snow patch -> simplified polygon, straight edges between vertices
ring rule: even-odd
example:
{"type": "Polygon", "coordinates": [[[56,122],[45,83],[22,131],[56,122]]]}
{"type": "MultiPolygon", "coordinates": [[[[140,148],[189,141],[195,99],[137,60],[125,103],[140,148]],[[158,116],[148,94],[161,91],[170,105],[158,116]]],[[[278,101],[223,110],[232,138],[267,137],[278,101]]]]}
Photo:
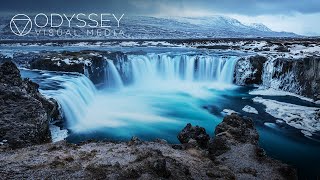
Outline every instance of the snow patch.
{"type": "Polygon", "coordinates": [[[250,95],[254,95],[271,96],[291,96],[299,98],[302,100],[304,100],[310,102],[314,102],[314,100],[313,99],[304,97],[293,93],[280,90],[278,90],[271,88],[260,87],[260,88],[253,90],[249,92],[250,95]]]}
{"type": "Polygon", "coordinates": [[[55,142],[63,140],[68,136],[68,131],[64,129],[62,130],[61,131],[60,127],[54,125],[50,125],[49,127],[51,134],[52,138],[52,142],[55,142]]]}
{"type": "Polygon", "coordinates": [[[268,99],[264,99],[260,97],[256,97],[252,99],[255,102],[260,103],[266,106],[266,112],[274,117],[278,119],[284,120],[288,125],[293,127],[297,129],[304,130],[304,134],[308,134],[309,135],[316,132],[320,130],[320,109],[318,108],[312,107],[308,107],[291,104],[268,99]]]}
{"type": "Polygon", "coordinates": [[[242,110],[242,111],[254,114],[258,114],[258,111],[254,108],[248,105],[246,105],[242,110]]]}
{"type": "Polygon", "coordinates": [[[232,113],[238,114],[239,114],[239,113],[233,110],[229,109],[225,109],[221,112],[228,115],[234,114],[232,113]]]}

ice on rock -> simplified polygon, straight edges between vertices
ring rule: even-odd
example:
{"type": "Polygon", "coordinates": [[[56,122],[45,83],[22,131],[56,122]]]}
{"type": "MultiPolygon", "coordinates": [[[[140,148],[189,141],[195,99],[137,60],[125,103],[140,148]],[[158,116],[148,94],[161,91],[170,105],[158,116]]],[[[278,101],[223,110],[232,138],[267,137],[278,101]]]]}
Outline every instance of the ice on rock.
{"type": "Polygon", "coordinates": [[[234,113],[239,114],[239,113],[233,110],[229,109],[225,109],[221,112],[226,114],[229,115],[230,115],[234,113]]]}
{"type": "Polygon", "coordinates": [[[269,96],[291,96],[299,98],[302,100],[308,101],[311,102],[315,102],[310,98],[305,97],[289,92],[285,92],[287,91],[273,89],[273,88],[260,87],[257,89],[253,90],[249,92],[250,95],[254,95],[269,96]]]}
{"type": "Polygon", "coordinates": [[[49,128],[51,132],[52,140],[52,142],[55,142],[63,140],[68,136],[68,131],[64,129],[62,130],[61,131],[60,127],[54,125],[50,125],[49,128]]]}
{"type": "Polygon", "coordinates": [[[268,99],[264,99],[260,97],[256,97],[252,99],[255,102],[260,103],[266,106],[266,112],[276,118],[285,121],[288,125],[293,127],[297,129],[303,130],[303,133],[309,135],[320,130],[320,126],[319,115],[320,109],[318,108],[312,107],[308,107],[292,104],[277,101],[268,99]]]}
{"type": "Polygon", "coordinates": [[[276,122],[278,124],[283,124],[285,122],[283,120],[277,119],[276,122]]]}
{"type": "Polygon", "coordinates": [[[248,105],[246,105],[242,110],[242,111],[254,114],[258,114],[258,111],[254,108],[248,105]]]}
{"type": "Polygon", "coordinates": [[[312,136],[312,133],[308,132],[310,131],[301,130],[301,134],[302,133],[306,136],[312,136]]]}

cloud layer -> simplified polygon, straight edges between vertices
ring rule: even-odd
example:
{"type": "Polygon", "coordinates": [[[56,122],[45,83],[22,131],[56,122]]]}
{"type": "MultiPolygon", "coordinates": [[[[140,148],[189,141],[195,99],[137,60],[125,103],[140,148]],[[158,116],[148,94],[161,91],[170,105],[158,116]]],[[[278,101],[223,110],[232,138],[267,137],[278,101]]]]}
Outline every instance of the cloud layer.
{"type": "Polygon", "coordinates": [[[320,35],[320,25],[316,22],[320,17],[320,0],[195,0],[153,0],[67,0],[9,0],[0,0],[1,5],[0,9],[2,13],[23,13],[36,12],[73,13],[85,12],[124,13],[128,15],[176,16],[207,16],[217,14],[227,15],[238,19],[243,22],[259,22],[264,23],[274,30],[285,30],[307,35],[320,35]]]}
{"type": "Polygon", "coordinates": [[[103,11],[127,11],[128,13],[139,14],[151,14],[155,13],[159,14],[163,7],[173,8],[182,10],[186,9],[190,10],[194,9],[196,10],[201,9],[205,11],[219,13],[229,13],[247,15],[285,14],[296,13],[302,13],[304,14],[320,12],[320,0],[196,0],[198,1],[190,0],[153,0],[155,1],[147,0],[79,0],[75,1],[57,0],[52,0],[48,1],[44,0],[0,0],[1,4],[0,9],[3,11],[59,11],[90,11],[94,10],[103,11]]]}

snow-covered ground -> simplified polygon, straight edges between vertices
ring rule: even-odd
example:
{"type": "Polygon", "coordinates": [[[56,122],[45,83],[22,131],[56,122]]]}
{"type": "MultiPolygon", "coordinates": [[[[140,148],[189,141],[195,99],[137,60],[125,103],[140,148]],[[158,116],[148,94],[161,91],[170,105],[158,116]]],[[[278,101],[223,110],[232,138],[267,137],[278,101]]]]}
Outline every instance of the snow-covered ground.
{"type": "Polygon", "coordinates": [[[292,93],[280,90],[276,90],[271,88],[260,87],[257,89],[253,90],[249,92],[250,95],[254,95],[271,96],[291,96],[299,98],[302,100],[308,101],[310,102],[314,102],[314,100],[310,98],[308,98],[292,93]]]}
{"type": "Polygon", "coordinates": [[[257,103],[260,103],[266,106],[266,112],[276,118],[285,121],[288,125],[301,130],[302,133],[307,136],[311,136],[314,133],[320,130],[320,108],[310,107],[301,106],[277,101],[268,99],[264,99],[260,97],[256,97],[252,100],[257,103]]]}

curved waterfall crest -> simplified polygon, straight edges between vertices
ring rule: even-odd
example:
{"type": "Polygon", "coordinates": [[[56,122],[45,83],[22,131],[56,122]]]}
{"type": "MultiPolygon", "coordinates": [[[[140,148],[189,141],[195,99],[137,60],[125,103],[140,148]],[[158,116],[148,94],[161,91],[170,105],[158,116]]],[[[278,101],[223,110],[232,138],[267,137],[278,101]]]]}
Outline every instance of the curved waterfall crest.
{"type": "MultiPolygon", "coordinates": [[[[226,84],[232,84],[233,80],[234,68],[237,58],[232,56],[228,57],[204,55],[192,55],[188,54],[176,55],[166,53],[162,54],[149,53],[145,55],[127,55],[126,61],[118,61],[105,58],[104,72],[105,80],[105,84],[104,89],[120,89],[128,85],[138,85],[145,90],[151,89],[155,87],[165,86],[175,86],[178,84],[182,87],[191,88],[188,86],[181,86],[182,84],[187,85],[196,82],[216,82],[226,84]],[[129,75],[129,82],[124,81],[124,74],[129,75]]],[[[98,108],[89,108],[91,103],[95,104],[97,91],[93,83],[84,75],[68,77],[62,76],[51,77],[61,82],[61,88],[57,90],[44,90],[44,94],[56,99],[62,108],[64,116],[67,121],[67,127],[76,131],[78,127],[84,124],[91,124],[86,117],[88,113],[94,114],[98,108]],[[89,113],[88,109],[92,110],[89,113]]],[[[187,90],[192,92],[192,89],[187,90]]],[[[89,121],[94,121],[94,118],[89,121]]],[[[200,93],[195,91],[194,93],[200,93]]]]}
{"type": "Polygon", "coordinates": [[[54,98],[58,102],[61,107],[64,118],[67,120],[68,126],[72,126],[72,125],[77,123],[86,113],[88,106],[93,102],[97,92],[96,88],[92,82],[84,75],[78,75],[80,76],[67,78],[65,76],[61,76],[51,77],[55,81],[61,82],[61,87],[57,90],[42,90],[41,92],[47,96],[54,98]]]}
{"type": "Polygon", "coordinates": [[[114,65],[114,60],[106,60],[108,65],[106,67],[106,86],[113,88],[121,88],[126,83],[121,76],[123,74],[130,74],[129,83],[136,84],[143,84],[156,81],[185,81],[189,82],[208,81],[214,81],[227,84],[232,84],[234,77],[234,68],[238,58],[234,56],[225,57],[221,56],[201,55],[193,55],[189,54],[175,55],[167,53],[160,54],[151,53],[144,55],[127,55],[128,61],[126,62],[119,62],[123,68],[121,69],[114,65]]]}

